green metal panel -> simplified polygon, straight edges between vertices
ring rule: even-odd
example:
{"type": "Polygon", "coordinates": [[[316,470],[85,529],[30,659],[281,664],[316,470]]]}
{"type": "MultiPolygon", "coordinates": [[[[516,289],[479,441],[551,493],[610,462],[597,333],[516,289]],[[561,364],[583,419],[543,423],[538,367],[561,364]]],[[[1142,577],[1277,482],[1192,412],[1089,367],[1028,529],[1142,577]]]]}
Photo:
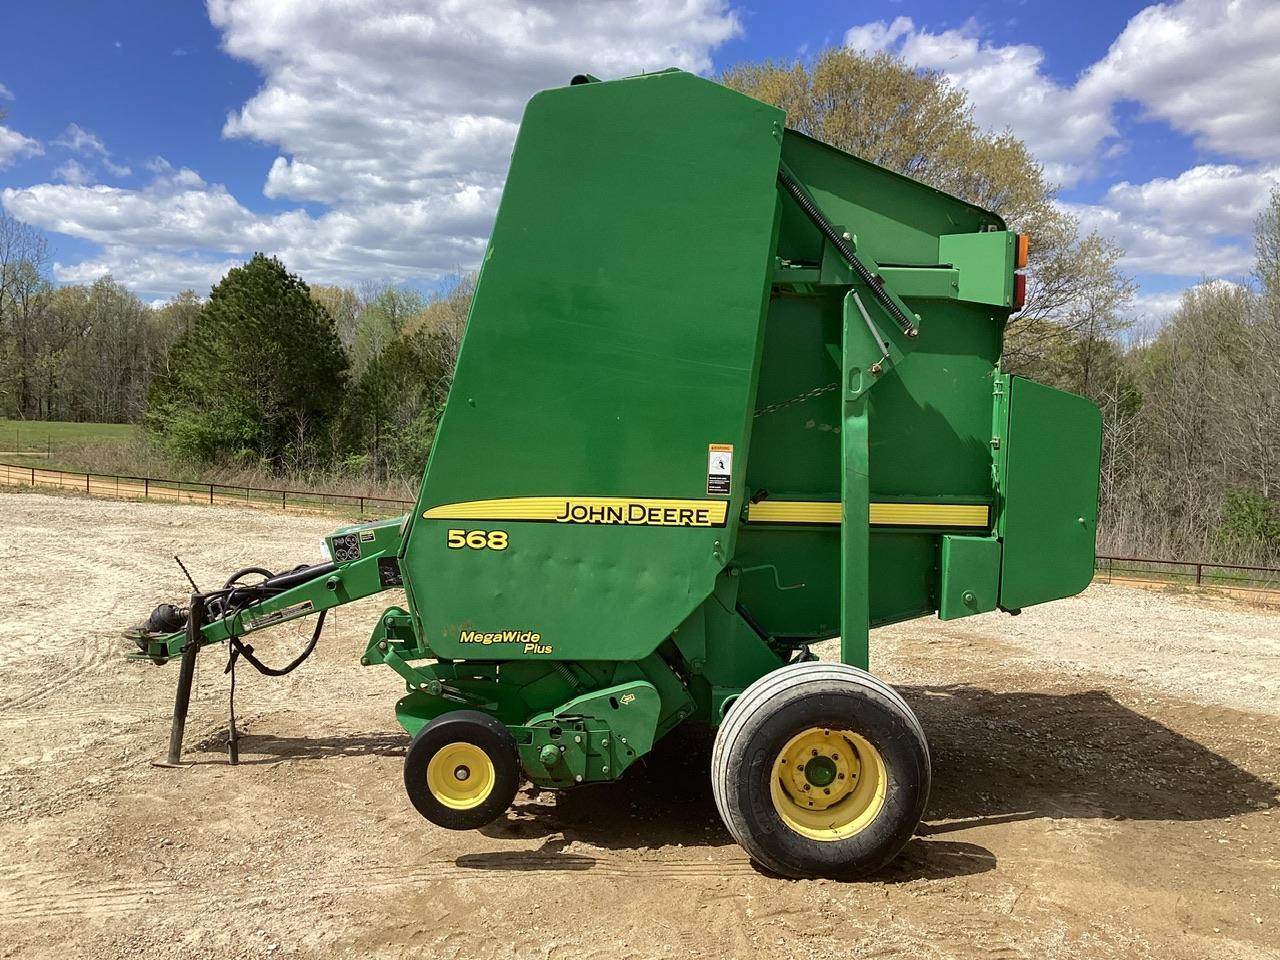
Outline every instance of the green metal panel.
{"type": "Polygon", "coordinates": [[[538,93],[528,105],[475,297],[451,393],[426,474],[404,559],[406,584],[426,642],[438,656],[636,659],[652,650],[707,597],[734,547],[758,364],[766,292],[772,272],[778,198],[775,184],[784,114],[774,108],[687,73],[668,72],[606,83],[591,83],[538,93]],[[574,498],[661,498],[708,503],[721,519],[709,526],[554,522],[574,498]],[[731,495],[708,491],[710,444],[734,446],[731,495]],[[506,549],[449,549],[449,530],[506,532],[506,549]],[[532,515],[527,504],[506,509],[450,508],[455,503],[529,497],[551,498],[561,511],[532,515]],[[519,640],[476,647],[460,641],[469,632],[539,634],[534,648],[519,640]]]}
{"type": "Polygon", "coordinates": [[[1015,233],[1004,231],[945,235],[939,238],[939,260],[951,264],[959,271],[958,297],[963,300],[1008,308],[1012,306],[1013,280],[1015,266],[1015,233]]]}
{"type": "Polygon", "coordinates": [[[950,620],[997,609],[1000,585],[1001,545],[997,539],[947,535],[942,537],[941,556],[941,592],[939,604],[939,619],[950,620]]]}
{"type": "MultiPolygon", "coordinates": [[[[789,129],[783,144],[783,161],[802,180],[830,220],[854,234],[858,251],[878,262],[936,264],[944,261],[939,259],[939,237],[946,234],[1006,229],[1002,220],[996,215],[919,182],[843,152],[789,129]]],[[[790,207],[784,209],[782,253],[794,259],[819,260],[820,241],[802,214],[790,207]]]]}
{"type": "Polygon", "coordinates": [[[1008,377],[1002,396],[1007,397],[1007,421],[1000,439],[1002,454],[1000,462],[998,530],[1004,545],[999,605],[1010,610],[1076,594],[1090,584],[1094,568],[1101,438],[1101,414],[1089,400],[1018,377],[1008,377]]]}
{"type": "Polygon", "coordinates": [[[960,290],[960,274],[959,270],[934,267],[882,267],[879,272],[887,285],[899,293],[903,299],[952,299],[959,298],[960,290]]]}
{"type": "MultiPolygon", "coordinates": [[[[990,503],[994,500],[991,445],[992,389],[1008,307],[960,299],[962,273],[977,289],[1010,286],[1009,235],[999,217],[789,131],[784,140],[783,159],[829,218],[855,236],[859,254],[882,266],[879,275],[920,316],[918,337],[908,339],[879,309],[865,286],[856,286],[893,355],[879,376],[868,376],[868,363],[879,356],[860,316],[848,310],[849,277],[840,280],[818,230],[790,203],[783,204],[774,295],[770,303],[747,476],[750,494],[776,500],[840,501],[842,477],[846,492],[859,485],[842,464],[842,446],[853,437],[843,404],[847,393],[865,407],[868,485],[871,502],[990,503]],[[963,269],[939,267],[939,237],[972,230],[979,256],[965,253],[963,269]],[[846,345],[854,351],[857,381],[839,390],[846,345]]],[[[938,610],[940,531],[876,528],[864,550],[863,569],[839,576],[841,530],[812,527],[769,528],[748,524],[741,533],[735,560],[752,573],[743,576],[740,601],[769,632],[792,636],[830,635],[844,590],[865,592],[867,621],[874,626],[938,610]]],[[[867,656],[860,648],[849,652],[855,664],[867,656]]]]}

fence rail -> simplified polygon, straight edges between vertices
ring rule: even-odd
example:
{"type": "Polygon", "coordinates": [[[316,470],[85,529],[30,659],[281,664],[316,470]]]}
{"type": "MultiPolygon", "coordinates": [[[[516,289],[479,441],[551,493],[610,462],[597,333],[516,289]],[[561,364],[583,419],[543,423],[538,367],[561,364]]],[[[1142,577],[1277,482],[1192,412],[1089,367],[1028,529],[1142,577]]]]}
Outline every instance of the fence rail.
{"type": "Polygon", "coordinates": [[[0,485],[42,487],[76,491],[91,495],[136,499],[242,505],[300,511],[352,511],[362,517],[392,515],[413,506],[413,501],[366,495],[308,491],[133,476],[76,472],[27,465],[0,463],[0,485]]]}
{"type": "MultiPolygon", "coordinates": [[[[167,479],[66,471],[19,464],[0,463],[0,485],[46,487],[121,498],[242,505],[300,511],[351,511],[362,517],[391,515],[412,507],[414,501],[365,495],[307,491],[167,479]]],[[[1125,556],[1097,555],[1095,567],[1098,579],[1107,582],[1179,582],[1259,593],[1280,593],[1280,568],[1125,556]]]]}
{"type": "Polygon", "coordinates": [[[1262,594],[1280,593],[1280,568],[1199,561],[1185,561],[1138,557],[1098,555],[1095,564],[1096,578],[1105,582],[1137,582],[1185,583],[1189,585],[1219,587],[1235,591],[1262,594]]]}

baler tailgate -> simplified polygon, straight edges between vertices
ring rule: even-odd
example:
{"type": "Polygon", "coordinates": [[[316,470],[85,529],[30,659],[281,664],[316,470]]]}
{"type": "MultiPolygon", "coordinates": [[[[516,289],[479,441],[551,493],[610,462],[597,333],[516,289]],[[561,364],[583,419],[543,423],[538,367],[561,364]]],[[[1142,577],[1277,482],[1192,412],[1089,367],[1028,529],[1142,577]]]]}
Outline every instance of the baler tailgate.
{"type": "Polygon", "coordinates": [[[1007,611],[1072,595],[1084,590],[1093,576],[1101,441],[1101,415],[1089,400],[1019,377],[1007,377],[1007,424],[1001,439],[999,532],[1003,541],[1000,604],[1007,611]]]}

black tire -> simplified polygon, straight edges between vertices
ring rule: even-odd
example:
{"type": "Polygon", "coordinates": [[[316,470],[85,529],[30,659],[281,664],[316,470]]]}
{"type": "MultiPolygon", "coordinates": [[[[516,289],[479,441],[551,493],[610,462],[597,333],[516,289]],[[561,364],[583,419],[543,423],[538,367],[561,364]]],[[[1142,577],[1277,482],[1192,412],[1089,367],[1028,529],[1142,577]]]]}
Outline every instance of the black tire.
{"type": "Polygon", "coordinates": [[[406,755],[404,770],[405,787],[412,804],[421,815],[436,825],[452,830],[469,830],[487,825],[509,808],[515,798],[521,774],[514,738],[504,725],[489,715],[477,711],[457,710],[440,716],[423,727],[411,742],[406,755]],[[433,769],[432,762],[438,755],[454,780],[445,782],[438,793],[432,788],[429,773],[434,773],[437,785],[442,775],[439,764],[433,769]],[[452,785],[458,785],[459,795],[451,796],[447,790],[452,785]],[[488,767],[481,758],[487,758],[488,767]]]}
{"type": "Polygon", "coordinates": [[[924,731],[911,709],[892,688],[862,670],[836,663],[806,662],[785,666],[756,681],[733,703],[717,735],[712,756],[712,784],[717,808],[729,832],[759,864],[779,875],[796,878],[855,879],[877,871],[893,859],[911,837],[924,811],[930,787],[930,760],[924,731]],[[821,777],[839,777],[840,785],[829,779],[830,788],[809,784],[809,744],[816,744],[812,756],[825,764],[821,777]],[[809,797],[832,805],[829,810],[808,811],[809,797]],[[845,792],[837,802],[818,796],[819,790],[845,792]],[[832,744],[832,764],[816,749],[826,743],[832,744]],[[798,767],[794,752],[798,746],[805,760],[798,767]],[[848,768],[848,777],[835,771],[848,768]]]}

